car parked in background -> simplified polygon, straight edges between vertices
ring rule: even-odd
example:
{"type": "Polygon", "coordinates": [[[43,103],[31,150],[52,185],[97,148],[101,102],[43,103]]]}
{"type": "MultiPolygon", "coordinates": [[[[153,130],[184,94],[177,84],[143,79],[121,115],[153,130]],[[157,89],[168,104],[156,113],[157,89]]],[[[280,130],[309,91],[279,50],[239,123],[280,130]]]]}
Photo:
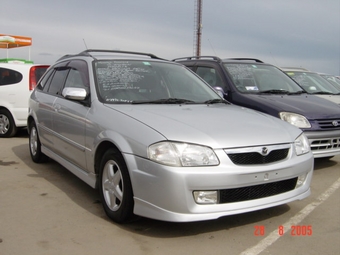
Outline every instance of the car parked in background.
{"type": "Polygon", "coordinates": [[[160,59],[151,54],[132,52],[97,50],[87,50],[78,54],[65,56],[49,68],[30,97],[28,122],[30,154],[34,162],[43,162],[49,157],[58,162],[93,188],[98,188],[104,209],[109,218],[117,222],[129,221],[133,214],[160,220],[178,222],[214,219],[224,216],[262,209],[302,199],[309,195],[314,161],[307,138],[300,129],[271,116],[231,104],[222,98],[208,85],[182,65],[160,59]]]}
{"type": "Polygon", "coordinates": [[[318,74],[325,79],[330,83],[336,88],[340,91],[340,80],[337,76],[321,73],[318,74]]]}
{"type": "Polygon", "coordinates": [[[205,56],[195,57],[176,58],[174,61],[185,65],[197,74],[214,88],[222,93],[225,99],[237,105],[246,107],[266,113],[283,120],[303,130],[309,139],[313,153],[315,158],[329,158],[340,153],[340,106],[328,100],[312,95],[307,94],[306,91],[280,69],[272,65],[264,63],[261,60],[240,58],[234,59],[223,59],[213,56],[205,56]]]}
{"type": "Polygon", "coordinates": [[[0,137],[11,137],[15,135],[18,128],[26,127],[27,123],[28,109],[28,100],[31,93],[35,87],[38,81],[48,67],[47,65],[29,64],[18,63],[0,63],[0,137]]]}
{"type": "Polygon", "coordinates": [[[303,68],[298,68],[290,67],[292,68],[285,67],[287,68],[280,68],[286,73],[293,79],[310,94],[318,96],[331,101],[337,104],[340,104],[340,90],[335,87],[327,81],[317,73],[309,71],[303,68]]]}

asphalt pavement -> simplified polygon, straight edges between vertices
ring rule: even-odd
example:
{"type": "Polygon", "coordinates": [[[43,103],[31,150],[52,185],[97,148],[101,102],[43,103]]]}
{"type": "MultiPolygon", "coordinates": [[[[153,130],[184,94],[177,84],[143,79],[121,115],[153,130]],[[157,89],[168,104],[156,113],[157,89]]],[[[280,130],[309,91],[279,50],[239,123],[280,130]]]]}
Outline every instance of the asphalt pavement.
{"type": "Polygon", "coordinates": [[[92,254],[148,255],[160,254],[164,255],[189,254],[252,254],[273,254],[277,255],[286,254],[332,255],[340,253],[340,155],[328,160],[315,160],[315,169],[311,187],[312,193],[308,198],[272,208],[249,213],[225,217],[210,221],[183,223],[171,223],[142,218],[130,223],[121,225],[109,220],[102,209],[98,193],[54,161],[38,165],[32,162],[29,154],[27,134],[24,132],[13,138],[0,140],[0,254],[6,255],[69,254],[92,254]]]}

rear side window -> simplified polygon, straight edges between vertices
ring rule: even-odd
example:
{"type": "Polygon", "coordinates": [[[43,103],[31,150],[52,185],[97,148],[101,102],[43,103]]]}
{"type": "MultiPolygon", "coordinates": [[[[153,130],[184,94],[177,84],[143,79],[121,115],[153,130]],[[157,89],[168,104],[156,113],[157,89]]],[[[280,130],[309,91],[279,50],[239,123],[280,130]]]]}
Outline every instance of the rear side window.
{"type": "Polygon", "coordinates": [[[7,85],[15,84],[20,82],[22,80],[23,76],[20,72],[10,69],[4,68],[0,68],[0,86],[7,85]]]}

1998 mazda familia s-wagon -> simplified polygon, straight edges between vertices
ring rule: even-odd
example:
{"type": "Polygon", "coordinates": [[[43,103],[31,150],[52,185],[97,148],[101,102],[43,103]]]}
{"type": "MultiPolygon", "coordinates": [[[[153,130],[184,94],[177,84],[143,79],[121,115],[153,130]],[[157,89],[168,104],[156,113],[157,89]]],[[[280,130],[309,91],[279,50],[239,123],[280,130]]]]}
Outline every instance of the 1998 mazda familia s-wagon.
{"type": "Polygon", "coordinates": [[[203,80],[180,64],[163,60],[151,54],[132,52],[97,50],[87,50],[78,54],[64,56],[46,71],[30,98],[28,124],[30,153],[34,162],[42,162],[50,158],[58,162],[93,188],[98,188],[104,209],[109,218],[117,222],[127,221],[135,215],[166,221],[183,222],[206,220],[275,206],[304,198],[309,195],[314,162],[307,138],[301,130],[277,118],[245,108],[233,105],[223,99],[203,80]]]}

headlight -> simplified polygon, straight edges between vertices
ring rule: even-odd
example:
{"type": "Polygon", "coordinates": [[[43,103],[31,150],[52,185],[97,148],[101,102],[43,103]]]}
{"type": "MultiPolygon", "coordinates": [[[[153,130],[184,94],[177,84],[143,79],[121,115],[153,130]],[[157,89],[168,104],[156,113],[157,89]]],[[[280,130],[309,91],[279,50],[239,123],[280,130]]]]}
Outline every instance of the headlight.
{"type": "Polygon", "coordinates": [[[280,114],[279,114],[281,119],[299,128],[310,128],[311,126],[308,120],[303,116],[299,114],[287,112],[280,112],[280,114]]]}
{"type": "Polygon", "coordinates": [[[309,152],[310,151],[310,147],[308,139],[305,134],[302,133],[295,141],[294,143],[295,147],[296,154],[298,155],[302,155],[309,152]]]}
{"type": "Polygon", "coordinates": [[[219,161],[213,150],[211,148],[203,146],[184,143],[174,142],[161,142],[149,146],[148,151],[148,157],[152,160],[161,164],[173,166],[186,166],[184,167],[193,166],[209,166],[218,165],[219,161]]]}

